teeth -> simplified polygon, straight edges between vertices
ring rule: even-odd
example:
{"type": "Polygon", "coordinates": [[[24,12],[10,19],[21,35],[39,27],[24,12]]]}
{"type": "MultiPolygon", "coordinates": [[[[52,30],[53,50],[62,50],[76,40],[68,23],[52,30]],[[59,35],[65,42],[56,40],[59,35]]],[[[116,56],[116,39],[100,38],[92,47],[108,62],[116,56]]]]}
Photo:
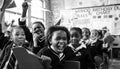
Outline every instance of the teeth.
{"type": "Polygon", "coordinates": [[[58,45],[59,50],[63,50],[64,46],[64,43],[58,45]]]}
{"type": "Polygon", "coordinates": [[[64,43],[58,45],[61,47],[65,46],[64,45],[64,43]]]}

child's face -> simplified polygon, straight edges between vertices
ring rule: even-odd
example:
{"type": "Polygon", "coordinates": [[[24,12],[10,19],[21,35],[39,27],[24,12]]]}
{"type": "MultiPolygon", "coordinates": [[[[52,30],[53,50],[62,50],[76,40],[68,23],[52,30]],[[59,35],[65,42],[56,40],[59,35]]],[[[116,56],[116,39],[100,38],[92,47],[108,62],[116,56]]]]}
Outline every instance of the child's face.
{"type": "Polygon", "coordinates": [[[79,34],[79,32],[75,30],[71,30],[70,33],[70,43],[74,45],[79,44],[79,42],[82,37],[81,38],[82,34],[79,34]]]}
{"type": "Polygon", "coordinates": [[[23,30],[24,29],[19,28],[15,28],[14,30],[13,28],[12,35],[12,39],[15,44],[20,45],[24,44],[25,40],[25,34],[23,30]]]}
{"type": "Polygon", "coordinates": [[[82,29],[82,33],[83,39],[88,39],[90,35],[89,32],[90,31],[86,29],[82,29]]]}
{"type": "Polygon", "coordinates": [[[51,40],[50,41],[52,47],[53,45],[54,50],[58,53],[63,52],[63,51],[67,44],[67,35],[65,31],[59,30],[60,31],[55,31],[52,35],[51,40]]]}
{"type": "Polygon", "coordinates": [[[44,29],[40,24],[36,23],[34,25],[33,23],[32,30],[34,35],[35,33],[42,36],[44,35],[44,29]]]}
{"type": "Polygon", "coordinates": [[[92,30],[91,33],[90,37],[93,41],[94,40],[98,38],[98,32],[94,30],[92,30]]]}

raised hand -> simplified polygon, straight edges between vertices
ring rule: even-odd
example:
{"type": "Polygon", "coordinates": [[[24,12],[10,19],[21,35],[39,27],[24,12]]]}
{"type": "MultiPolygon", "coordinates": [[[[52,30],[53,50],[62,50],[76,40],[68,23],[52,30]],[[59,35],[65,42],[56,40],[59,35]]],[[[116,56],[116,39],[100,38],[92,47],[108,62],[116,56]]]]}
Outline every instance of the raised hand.
{"type": "Polygon", "coordinates": [[[26,10],[28,9],[28,4],[25,0],[25,2],[23,2],[22,7],[25,11],[26,10]]]}
{"type": "Polygon", "coordinates": [[[26,13],[28,8],[28,4],[25,0],[22,5],[23,12],[22,13],[22,17],[26,17],[26,13]]]}

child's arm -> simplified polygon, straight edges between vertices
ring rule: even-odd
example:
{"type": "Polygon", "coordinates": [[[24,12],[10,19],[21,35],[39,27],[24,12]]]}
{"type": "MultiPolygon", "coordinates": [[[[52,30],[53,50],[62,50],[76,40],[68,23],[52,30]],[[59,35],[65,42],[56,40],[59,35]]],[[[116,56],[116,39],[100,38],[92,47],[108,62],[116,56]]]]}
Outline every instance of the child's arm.
{"type": "Polygon", "coordinates": [[[22,15],[21,17],[23,18],[19,19],[19,24],[23,29],[25,31],[26,39],[28,42],[31,42],[32,38],[32,34],[29,29],[26,25],[26,15],[28,7],[28,3],[25,1],[24,3],[23,1],[22,8],[23,8],[22,15]]]}
{"type": "Polygon", "coordinates": [[[3,32],[2,31],[2,22],[1,24],[4,13],[4,10],[2,11],[0,11],[0,49],[2,50],[6,43],[7,42],[10,40],[6,37],[5,37],[3,32]]]}
{"type": "Polygon", "coordinates": [[[2,22],[3,16],[5,11],[0,11],[0,36],[2,32],[2,22]]]}
{"type": "Polygon", "coordinates": [[[20,20],[19,18],[19,25],[23,25],[26,26],[26,15],[28,8],[28,4],[25,0],[25,2],[23,2],[22,7],[22,15],[20,20]]]}

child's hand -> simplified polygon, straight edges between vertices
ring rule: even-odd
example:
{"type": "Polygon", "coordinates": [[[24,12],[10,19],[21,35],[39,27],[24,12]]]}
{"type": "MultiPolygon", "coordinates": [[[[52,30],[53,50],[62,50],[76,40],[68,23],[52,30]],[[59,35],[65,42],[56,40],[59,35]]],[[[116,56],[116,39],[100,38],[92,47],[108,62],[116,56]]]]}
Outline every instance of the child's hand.
{"type": "Polygon", "coordinates": [[[39,35],[35,33],[33,35],[33,41],[37,41],[37,40],[39,37],[39,35]]]}
{"type": "Polygon", "coordinates": [[[50,66],[52,60],[51,59],[51,58],[44,55],[42,55],[41,58],[42,59],[44,64],[45,64],[46,69],[50,69],[51,68],[51,64],[50,66]]]}
{"type": "Polygon", "coordinates": [[[26,17],[26,13],[28,8],[28,4],[25,0],[25,2],[23,2],[22,7],[23,11],[22,12],[22,17],[26,17]]]}
{"type": "Polygon", "coordinates": [[[38,41],[39,35],[35,33],[33,35],[33,39],[34,47],[38,47],[38,44],[37,46],[38,43],[37,44],[38,41]]]}
{"type": "Polygon", "coordinates": [[[28,8],[28,4],[25,0],[25,2],[23,2],[22,6],[23,10],[27,10],[28,8]]]}

